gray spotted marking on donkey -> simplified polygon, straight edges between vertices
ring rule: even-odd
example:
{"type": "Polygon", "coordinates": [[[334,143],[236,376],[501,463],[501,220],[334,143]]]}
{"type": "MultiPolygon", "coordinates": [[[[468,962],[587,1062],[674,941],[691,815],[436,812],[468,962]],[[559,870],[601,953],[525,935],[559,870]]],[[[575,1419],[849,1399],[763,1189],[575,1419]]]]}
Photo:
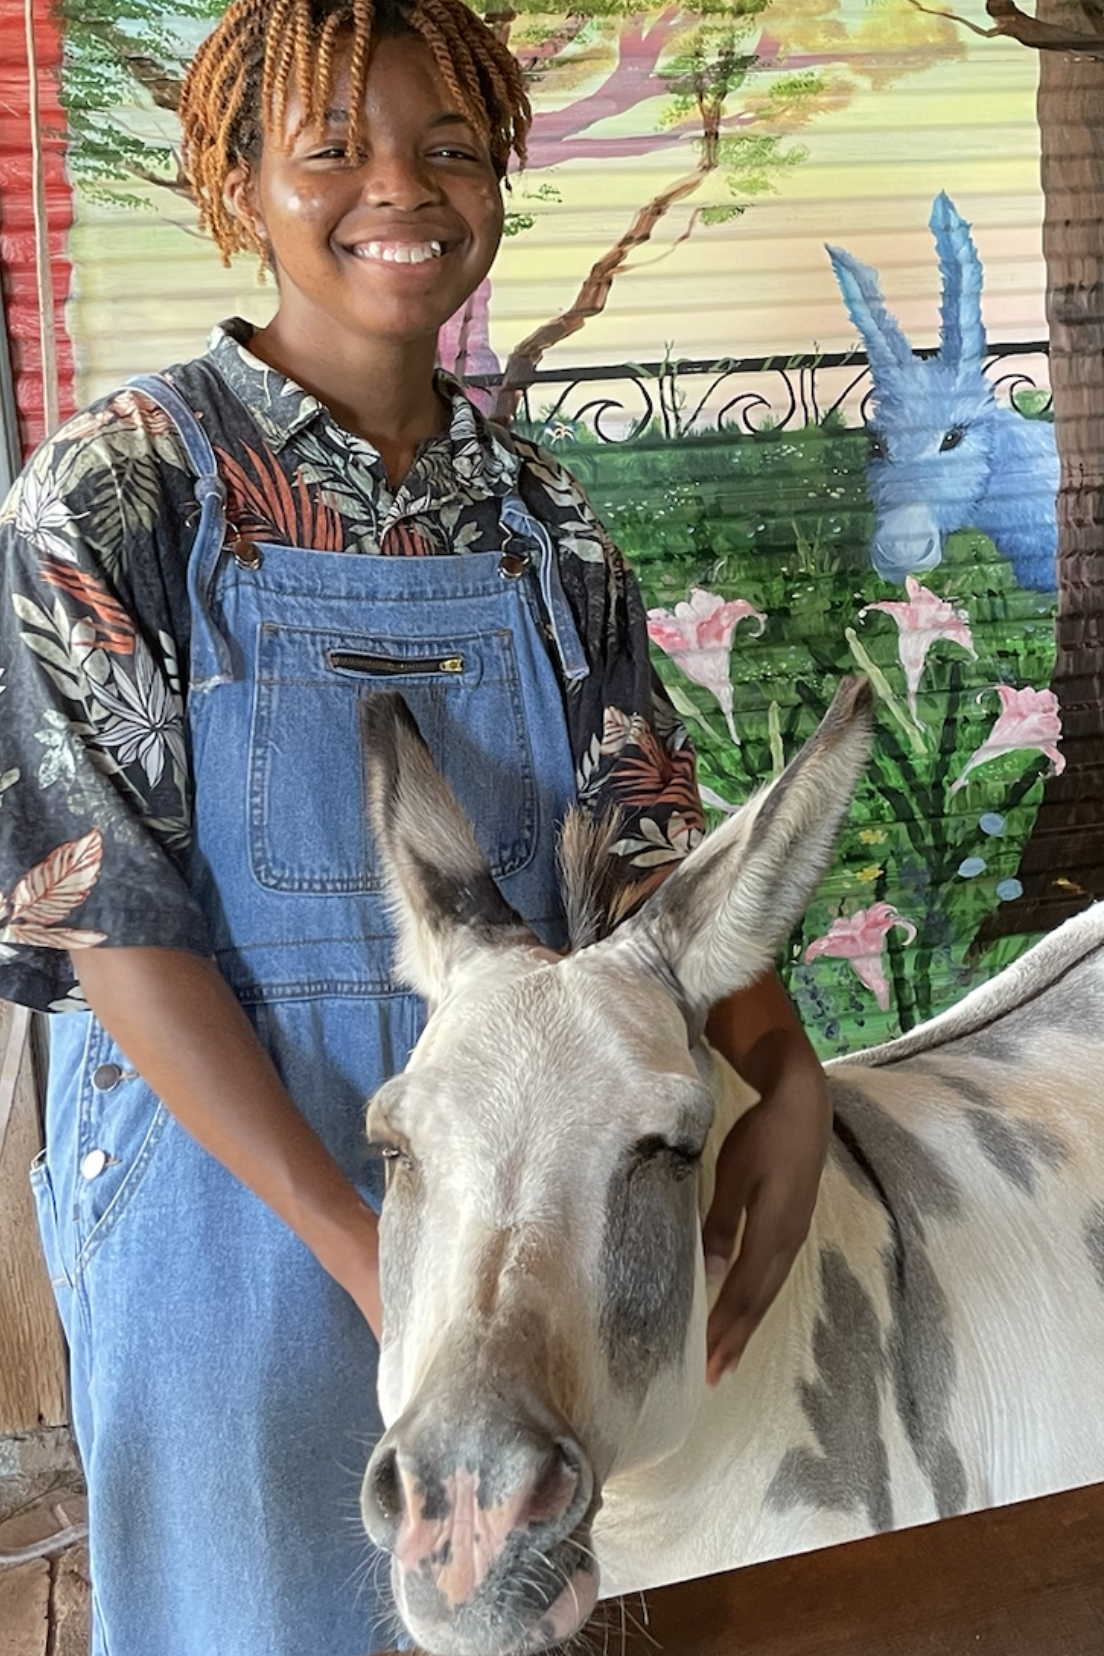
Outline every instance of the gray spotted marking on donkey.
{"type": "Polygon", "coordinates": [[[820,1305],[812,1339],[816,1379],[799,1381],[800,1402],[817,1443],[817,1451],[805,1445],[788,1448],[768,1488],[765,1499],[781,1513],[803,1505],[844,1512],[863,1512],[871,1530],[883,1531],[894,1527],[888,1454],[881,1432],[882,1392],[888,1365],[879,1319],[873,1301],[838,1249],[824,1248],[820,1258],[820,1305]]]}
{"type": "MultiPolygon", "coordinates": [[[[913,1075],[928,1074],[965,1105],[974,1105],[963,1112],[983,1152],[1009,1178],[1028,1194],[1034,1195],[1043,1171],[1060,1167],[1069,1154],[1068,1146],[1056,1132],[1038,1122],[1010,1117],[1002,1108],[1000,1095],[989,1085],[982,1086],[948,1062],[914,1058],[910,1065],[913,1075]]],[[[1031,1009],[1030,1022],[1038,1022],[1039,1010],[1038,1006],[1031,1009]]]]}
{"type": "Polygon", "coordinates": [[[876,1187],[892,1224],[890,1244],[882,1253],[892,1316],[885,1335],[897,1410],[918,1461],[931,1484],[939,1517],[963,1510],[967,1495],[961,1460],[948,1435],[950,1402],[954,1387],[956,1361],[947,1301],[927,1253],[925,1220],[959,1220],[964,1196],[949,1167],[936,1158],[915,1135],[887,1114],[859,1084],[835,1079],[832,1087],[835,1133],[861,1162],[876,1187]]]}
{"type": "Polygon", "coordinates": [[[1104,1293],[1104,1202],[1096,1204],[1085,1223],[1085,1241],[1088,1253],[1102,1293],[1104,1293]]]}
{"type": "Polygon", "coordinates": [[[697,1151],[670,1147],[665,1143],[634,1147],[611,1177],[605,1213],[604,1265],[600,1287],[600,1331],[612,1381],[624,1391],[642,1394],[659,1369],[681,1358],[686,1342],[698,1248],[694,1223],[697,1212],[697,1171],[703,1134],[699,1131],[687,1140],[697,1151]]]}
{"type": "Polygon", "coordinates": [[[1058,1167],[1067,1154],[1066,1148],[1055,1134],[1039,1124],[1011,1121],[991,1110],[975,1108],[964,1111],[964,1117],[973,1132],[984,1155],[1009,1181],[1031,1197],[1038,1193],[1040,1172],[1058,1167]]]}
{"type": "Polygon", "coordinates": [[[402,969],[432,1010],[408,1067],[372,1099],[368,1130],[390,1159],[380,1238],[385,1315],[379,1386],[386,1433],[369,1462],[361,1505],[369,1534],[391,1553],[397,1606],[415,1640],[438,1656],[520,1656],[571,1637],[602,1593],[625,1592],[1104,1477],[1099,1375],[1104,1364],[1104,905],[1064,927],[996,980],[908,1037],[828,1066],[838,1126],[807,1244],[736,1372],[711,1391],[703,1385],[708,1299],[699,1239],[718,1145],[752,1097],[700,1038],[708,1007],[760,974],[788,934],[826,865],[867,745],[868,693],[848,685],[797,762],[693,852],[643,907],[604,938],[594,920],[595,871],[578,868],[582,830],[572,830],[567,904],[586,940],[562,959],[544,948],[496,894],[470,834],[398,697],[374,698],[369,714],[376,838],[395,911],[402,969]]]}

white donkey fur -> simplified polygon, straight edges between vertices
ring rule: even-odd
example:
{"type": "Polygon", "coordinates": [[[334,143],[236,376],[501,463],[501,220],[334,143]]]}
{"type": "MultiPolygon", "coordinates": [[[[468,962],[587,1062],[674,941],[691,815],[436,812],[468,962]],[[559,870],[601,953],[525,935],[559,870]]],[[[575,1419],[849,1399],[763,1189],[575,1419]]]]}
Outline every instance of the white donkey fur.
{"type": "MultiPolygon", "coordinates": [[[[826,1065],[839,1119],[847,1121],[853,1089],[909,1133],[961,1194],[960,1210],[923,1216],[924,1245],[946,1305],[954,1367],[947,1377],[945,1430],[962,1459],[964,1490],[943,1509],[887,1385],[879,1398],[875,1425],[886,1445],[892,1528],[1031,1498],[1104,1478],[1104,904],[1099,904],[1065,926],[955,1008],[895,1042],[826,1065]],[[1062,1001],[1096,1009],[1077,1029],[1062,1014],[1062,1001]]],[[[830,1466],[799,1396],[802,1385],[816,1387],[821,1258],[826,1249],[839,1251],[876,1303],[877,1328],[855,1329],[854,1371],[884,1362],[892,1316],[886,1279],[892,1227],[883,1208],[857,1191],[835,1141],[808,1239],[784,1288],[734,1374],[704,1395],[679,1454],[660,1466],[608,1482],[594,1537],[607,1594],[655,1585],[864,1536],[880,1527],[843,1471],[834,1510],[770,1499],[781,1457],[798,1447],[830,1466]],[[863,1339],[877,1340],[881,1353],[860,1349],[863,1339]]],[[[734,1076],[712,1137],[749,1101],[734,1076]]],[[[843,1409],[847,1400],[824,1394],[825,1409],[843,1409]]]]}
{"type": "MultiPolygon", "coordinates": [[[[374,823],[394,889],[406,965],[433,1012],[406,1072],[376,1095],[368,1125],[393,1160],[381,1238],[386,1325],[379,1385],[387,1433],[366,1479],[366,1523],[378,1534],[367,1493],[381,1454],[409,1454],[408,1434],[438,1416],[478,1462],[485,1422],[514,1410],[547,1412],[582,1467],[573,1531],[552,1558],[578,1609],[520,1605],[483,1557],[471,1562],[472,1602],[422,1617],[410,1610],[410,1570],[394,1566],[398,1604],[419,1641],[442,1652],[534,1650],[570,1633],[594,1600],[589,1548],[597,1555],[603,1594],[633,1590],[1104,1478],[1104,904],[1071,923],[958,1008],[899,1041],[829,1067],[838,1125],[808,1241],[737,1371],[712,1391],[704,1386],[706,1291],[691,1189],[704,1212],[715,1153],[737,1111],[753,1101],[699,1039],[706,1009],[762,972],[815,887],[862,763],[869,715],[863,692],[842,693],[799,763],[709,839],[635,916],[607,939],[560,960],[541,948],[470,865],[471,841],[438,777],[403,729],[375,797],[374,823]],[[479,1590],[491,1600],[472,1621],[479,1590]]],[[[415,1517],[392,1505],[397,1555],[415,1517]]]]}

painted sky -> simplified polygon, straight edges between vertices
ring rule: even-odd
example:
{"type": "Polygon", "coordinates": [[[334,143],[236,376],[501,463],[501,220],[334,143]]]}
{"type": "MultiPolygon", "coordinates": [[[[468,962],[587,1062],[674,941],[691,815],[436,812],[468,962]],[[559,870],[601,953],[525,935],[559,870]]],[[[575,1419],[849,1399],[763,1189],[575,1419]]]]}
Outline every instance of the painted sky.
{"type": "MultiPolygon", "coordinates": [[[[1034,55],[1009,42],[981,40],[919,16],[908,0],[776,0],[756,26],[789,66],[822,74],[827,90],[811,119],[788,137],[807,154],[739,217],[711,227],[691,222],[697,205],[727,200],[720,179],[667,215],[628,271],[617,278],[605,312],[546,359],[545,367],[659,358],[667,349],[684,358],[840,349],[856,343],[823,251],[826,240],[843,245],[880,269],[887,298],[916,345],[931,342],[937,330],[938,283],[927,218],[933,195],[945,188],[973,226],[985,269],[984,315],[992,339],[1036,339],[1045,336],[1034,55]],[[926,47],[916,28],[935,34],[926,47]]],[[[211,246],[195,234],[190,205],[154,191],[148,214],[80,201],[72,243],[77,282],[69,319],[79,353],[81,398],[93,397],[136,370],[153,369],[197,351],[213,321],[234,311],[263,321],[273,303],[272,287],[259,288],[249,260],[225,272],[211,246]]],[[[491,340],[499,354],[571,302],[586,271],[621,235],[638,209],[695,165],[695,151],[687,137],[639,157],[620,141],[616,159],[576,159],[537,170],[516,183],[512,207],[534,214],[534,226],[505,243],[494,274],[491,340]],[[549,185],[559,199],[534,199],[534,192],[549,185]]],[[[564,73],[537,90],[536,107],[547,115],[603,91],[617,59],[609,37],[585,41],[564,73]]],[[[670,103],[660,96],[587,128],[587,141],[661,131],[670,103]]],[[[763,96],[768,76],[752,81],[737,114],[763,96]]],[[[124,114],[133,127],[157,118],[138,110],[124,114]]]]}

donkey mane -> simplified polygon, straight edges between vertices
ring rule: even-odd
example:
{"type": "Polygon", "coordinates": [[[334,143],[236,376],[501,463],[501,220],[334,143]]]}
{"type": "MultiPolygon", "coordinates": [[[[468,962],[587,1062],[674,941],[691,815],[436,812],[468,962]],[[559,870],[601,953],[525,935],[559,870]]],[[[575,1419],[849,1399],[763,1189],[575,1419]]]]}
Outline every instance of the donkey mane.
{"type": "Polygon", "coordinates": [[[574,953],[611,935],[653,888],[653,882],[636,882],[626,885],[614,848],[623,824],[623,813],[618,810],[608,811],[597,817],[576,806],[564,818],[557,847],[560,893],[567,921],[569,952],[574,953]]]}

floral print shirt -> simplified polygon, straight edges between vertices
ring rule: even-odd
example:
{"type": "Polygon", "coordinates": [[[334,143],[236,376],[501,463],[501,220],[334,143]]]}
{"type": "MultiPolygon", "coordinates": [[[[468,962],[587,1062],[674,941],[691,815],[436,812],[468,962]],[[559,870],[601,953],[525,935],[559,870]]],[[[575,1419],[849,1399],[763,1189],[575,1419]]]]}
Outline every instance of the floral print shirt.
{"type": "MultiPolygon", "coordinates": [[[[124,387],[72,418],[36,453],[0,511],[0,997],[47,1010],[81,1007],[67,951],[101,943],[208,951],[207,925],[186,881],[191,809],[185,700],[190,621],[185,571],[199,516],[192,469],[174,426],[141,392],[124,387]]],[[[341,428],[314,397],[249,353],[250,324],[234,320],[214,330],[206,356],[168,371],[174,384],[199,417],[219,460],[231,535],[349,553],[414,556],[498,550],[501,497],[514,490],[549,531],[591,671],[563,692],[580,802],[596,815],[615,808],[622,818],[617,850],[626,885],[652,880],[699,837],[702,822],[691,748],[649,664],[646,619],[635,581],[573,478],[543,449],[488,422],[447,375],[437,381],[452,410],[448,430],[424,445],[396,493],[373,446],[341,428]]]]}

